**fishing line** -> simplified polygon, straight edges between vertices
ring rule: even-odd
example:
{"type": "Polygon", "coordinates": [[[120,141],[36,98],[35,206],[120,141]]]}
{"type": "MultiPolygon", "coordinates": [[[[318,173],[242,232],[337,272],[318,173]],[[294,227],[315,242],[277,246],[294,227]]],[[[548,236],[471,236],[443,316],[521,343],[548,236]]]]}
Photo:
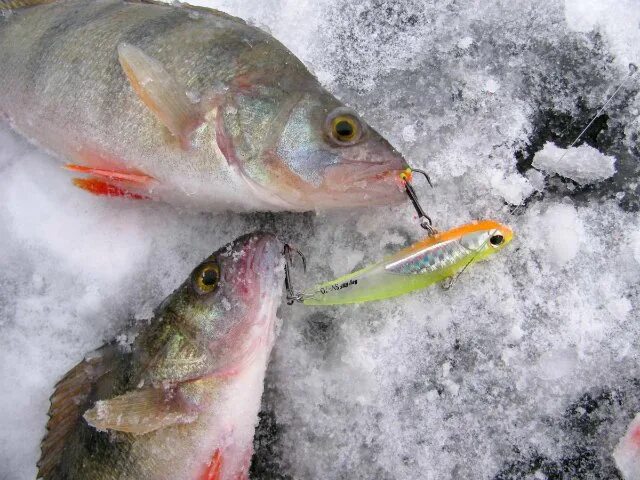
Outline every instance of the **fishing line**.
{"type": "MultiPolygon", "coordinates": [[[[607,106],[618,93],[629,79],[633,77],[639,68],[633,63],[629,63],[629,72],[625,78],[621,81],[613,93],[610,95],[602,106],[586,126],[566,149],[556,162],[559,162],[568,154],[570,149],[576,145],[576,144],[583,136],[596,120],[603,112],[607,106]]],[[[524,200],[522,203],[512,210],[511,214],[515,216],[524,205],[524,200]]]]}
{"type": "Polygon", "coordinates": [[[585,133],[595,121],[599,117],[606,107],[617,94],[619,91],[629,79],[633,77],[637,70],[637,66],[631,62],[629,65],[629,72],[627,76],[623,79],[614,92],[609,97],[603,105],[594,116],[589,123],[580,133],[559,159],[558,162],[560,162],[568,152],[568,150],[574,146],[582,137],[585,133]]]}
{"type": "Polygon", "coordinates": [[[445,290],[449,290],[456,283],[459,278],[480,253],[490,240],[491,237],[489,237],[479,246],[475,253],[471,258],[465,265],[455,276],[449,277],[448,281],[441,286],[445,290]]]}

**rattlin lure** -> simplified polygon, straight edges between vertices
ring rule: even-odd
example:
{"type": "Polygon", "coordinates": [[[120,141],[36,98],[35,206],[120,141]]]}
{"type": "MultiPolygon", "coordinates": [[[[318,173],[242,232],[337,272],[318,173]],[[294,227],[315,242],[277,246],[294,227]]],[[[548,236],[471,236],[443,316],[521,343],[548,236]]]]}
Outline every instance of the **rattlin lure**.
{"type": "Polygon", "coordinates": [[[453,278],[472,263],[482,260],[499,251],[512,240],[513,233],[510,228],[495,221],[485,220],[464,225],[442,233],[438,233],[402,250],[380,262],[325,283],[301,293],[290,295],[290,300],[298,301],[307,305],[328,305],[357,303],[384,299],[401,295],[416,290],[421,289],[448,278],[453,278]]]}

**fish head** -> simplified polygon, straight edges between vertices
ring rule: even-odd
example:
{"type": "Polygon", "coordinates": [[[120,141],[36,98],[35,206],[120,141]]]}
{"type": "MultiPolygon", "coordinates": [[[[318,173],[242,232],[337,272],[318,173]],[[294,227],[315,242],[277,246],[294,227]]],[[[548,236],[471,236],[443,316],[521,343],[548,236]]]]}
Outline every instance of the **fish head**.
{"type": "Polygon", "coordinates": [[[275,311],[280,302],[284,277],[283,245],[273,234],[258,232],[240,237],[214,253],[198,265],[179,289],[170,296],[161,308],[171,312],[180,321],[199,343],[207,344],[214,365],[209,367],[222,375],[231,375],[252,358],[261,347],[270,346],[275,336],[275,311]]]}
{"type": "Polygon", "coordinates": [[[510,243],[513,237],[513,231],[507,226],[492,220],[483,220],[467,226],[461,235],[459,240],[461,244],[473,254],[473,260],[480,260],[489,256],[501,250],[510,243]]]}
{"type": "Polygon", "coordinates": [[[319,86],[307,86],[295,91],[287,90],[287,94],[272,94],[269,101],[264,97],[238,97],[231,113],[224,119],[229,139],[226,158],[230,157],[254,192],[283,209],[299,211],[350,208],[363,206],[397,204],[406,199],[399,176],[407,167],[406,160],[381,135],[372,128],[352,109],[346,107],[319,86]]]}

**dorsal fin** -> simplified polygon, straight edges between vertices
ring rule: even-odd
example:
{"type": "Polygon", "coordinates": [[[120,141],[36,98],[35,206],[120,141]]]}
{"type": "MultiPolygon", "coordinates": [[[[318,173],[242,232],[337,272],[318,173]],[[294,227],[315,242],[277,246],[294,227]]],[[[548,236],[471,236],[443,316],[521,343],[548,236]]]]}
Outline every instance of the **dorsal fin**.
{"type": "Polygon", "coordinates": [[[57,0],[0,0],[0,10],[16,10],[22,8],[32,7],[44,4],[52,3],[57,0]]]}
{"type": "Polygon", "coordinates": [[[108,344],[88,356],[68,372],[56,385],[55,390],[50,399],[49,420],[47,424],[47,431],[41,445],[41,456],[37,464],[38,468],[38,478],[45,480],[55,479],[55,469],[60,461],[68,437],[74,430],[86,408],[85,404],[92,391],[95,381],[102,376],[109,370],[116,348],[112,344],[108,344]]]}

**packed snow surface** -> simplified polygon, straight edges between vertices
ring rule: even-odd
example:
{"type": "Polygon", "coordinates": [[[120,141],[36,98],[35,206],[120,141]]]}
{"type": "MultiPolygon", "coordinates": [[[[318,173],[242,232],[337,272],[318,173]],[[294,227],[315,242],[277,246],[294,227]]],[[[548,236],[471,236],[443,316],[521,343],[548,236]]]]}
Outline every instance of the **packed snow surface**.
{"type": "Polygon", "coordinates": [[[582,185],[593,183],[612,177],[615,173],[615,158],[601,153],[596,149],[588,145],[583,145],[566,149],[559,148],[551,142],[547,142],[541,150],[534,155],[533,166],[544,171],[552,174],[554,173],[570,179],[582,185]]]}
{"type": "MultiPolygon", "coordinates": [[[[516,238],[501,254],[468,269],[450,290],[434,288],[388,301],[336,308],[281,307],[282,329],[269,367],[252,471],[253,478],[314,479],[422,479],[637,478],[637,462],[614,463],[613,451],[640,407],[639,333],[640,219],[638,212],[639,75],[627,82],[584,137],[593,166],[583,183],[583,164],[571,162],[571,171],[540,165],[540,151],[547,142],[566,148],[629,73],[628,62],[637,62],[640,12],[635,1],[388,0],[221,0],[196,2],[237,15],[269,31],[298,55],[331,91],[354,107],[416,166],[429,171],[435,188],[415,182],[424,205],[440,230],[481,218],[492,218],[512,226],[516,238]]],[[[89,351],[112,339],[132,319],[148,318],[153,308],[170,293],[202,258],[239,235],[259,228],[274,231],[304,251],[310,264],[307,276],[297,271],[297,283],[308,285],[361,267],[424,236],[409,205],[329,214],[203,214],[156,203],[94,197],[71,186],[70,177],[54,160],[3,127],[0,131],[0,382],[0,479],[33,479],[53,384],[89,351]]]]}

